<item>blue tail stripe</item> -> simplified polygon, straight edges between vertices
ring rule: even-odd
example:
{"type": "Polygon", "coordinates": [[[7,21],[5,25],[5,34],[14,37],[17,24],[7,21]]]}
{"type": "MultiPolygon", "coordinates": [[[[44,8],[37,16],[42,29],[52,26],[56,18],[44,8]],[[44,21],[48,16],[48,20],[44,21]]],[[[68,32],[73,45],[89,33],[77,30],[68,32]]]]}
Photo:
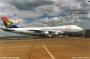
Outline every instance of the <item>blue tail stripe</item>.
{"type": "Polygon", "coordinates": [[[19,28],[15,25],[11,25],[13,26],[7,27],[10,28],[19,28]]]}

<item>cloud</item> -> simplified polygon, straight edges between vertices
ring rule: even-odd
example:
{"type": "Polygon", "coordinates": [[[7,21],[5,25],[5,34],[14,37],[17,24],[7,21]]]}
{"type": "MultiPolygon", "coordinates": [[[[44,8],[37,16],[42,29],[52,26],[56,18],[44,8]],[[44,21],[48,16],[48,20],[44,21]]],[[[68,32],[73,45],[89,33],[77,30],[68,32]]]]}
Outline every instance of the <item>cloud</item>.
{"type": "Polygon", "coordinates": [[[48,0],[16,0],[11,3],[11,4],[18,8],[20,10],[32,10],[40,6],[45,5],[49,5],[53,4],[53,2],[48,0]]]}
{"type": "MultiPolygon", "coordinates": [[[[11,17],[9,16],[13,17],[15,15],[17,16],[15,17],[22,18],[32,17],[36,18],[44,14],[45,13],[47,13],[49,17],[50,16],[56,16],[60,14],[67,14],[68,16],[69,12],[72,12],[74,14],[76,14],[74,15],[73,16],[77,15],[78,17],[79,15],[79,18],[77,18],[82,20],[82,17],[86,17],[89,18],[89,13],[90,15],[89,11],[90,7],[89,9],[90,3],[86,2],[89,0],[10,0],[4,1],[6,0],[1,0],[0,5],[0,16],[7,16],[11,17]],[[86,14],[88,15],[83,15],[86,14]]],[[[69,16],[71,16],[70,14],[69,16]]]]}
{"type": "Polygon", "coordinates": [[[42,27],[42,26],[48,27],[48,26],[63,26],[63,25],[72,25],[73,24],[74,25],[75,24],[75,25],[79,25],[79,23],[81,24],[82,22],[84,22],[84,20],[80,20],[78,16],[74,17],[71,19],[71,17],[70,16],[67,16],[67,17],[53,17],[53,18],[44,18],[30,23],[28,26],[34,26],[34,27],[37,27],[38,26],[38,27],[42,27]],[[67,18],[68,18],[68,19],[67,18]],[[78,24],[77,24],[78,23],[78,24]]]}
{"type": "Polygon", "coordinates": [[[45,13],[46,13],[50,16],[55,16],[61,14],[59,13],[64,13],[68,14],[68,12],[79,13],[88,13],[89,9],[88,11],[88,8],[90,9],[89,7],[88,7],[86,7],[90,5],[87,1],[86,3],[86,0],[81,0],[83,1],[79,0],[10,0],[12,1],[6,0],[9,2],[5,3],[4,2],[6,1],[1,0],[4,1],[0,3],[5,4],[5,6],[3,8],[4,11],[3,12],[11,16],[15,14],[17,14],[17,16],[22,18],[27,17],[38,17],[44,14],[45,13]],[[84,11],[81,11],[82,10],[84,11]]]}
{"type": "Polygon", "coordinates": [[[88,13],[88,7],[86,7],[90,5],[87,1],[86,3],[86,0],[81,0],[83,1],[79,0],[14,0],[10,3],[12,7],[13,5],[16,9],[16,12],[18,16],[23,17],[37,17],[43,15],[45,13],[46,13],[50,16],[54,16],[59,14],[61,13],[65,13],[69,14],[66,12],[80,13],[88,13]],[[84,11],[81,11],[82,10],[84,11]]]}
{"type": "Polygon", "coordinates": [[[58,0],[48,0],[50,1],[46,0],[12,0],[11,2],[6,4],[6,7],[9,9],[4,8],[5,11],[9,11],[6,13],[10,12],[12,13],[8,13],[12,15],[17,14],[18,17],[37,17],[43,15],[45,13],[46,13],[51,16],[60,14],[61,13],[68,12],[70,10],[77,8],[77,9],[81,8],[81,6],[78,1],[77,3],[77,0],[60,0],[62,1],[58,0]]]}

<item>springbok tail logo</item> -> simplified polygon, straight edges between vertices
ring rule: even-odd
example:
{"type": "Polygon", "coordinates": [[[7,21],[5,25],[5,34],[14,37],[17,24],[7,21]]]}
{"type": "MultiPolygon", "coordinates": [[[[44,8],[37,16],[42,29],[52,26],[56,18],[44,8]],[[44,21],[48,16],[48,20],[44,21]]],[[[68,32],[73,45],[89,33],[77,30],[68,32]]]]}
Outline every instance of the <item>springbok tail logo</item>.
{"type": "Polygon", "coordinates": [[[15,25],[5,17],[1,17],[3,22],[4,22],[5,27],[8,28],[19,28],[15,25]]]}

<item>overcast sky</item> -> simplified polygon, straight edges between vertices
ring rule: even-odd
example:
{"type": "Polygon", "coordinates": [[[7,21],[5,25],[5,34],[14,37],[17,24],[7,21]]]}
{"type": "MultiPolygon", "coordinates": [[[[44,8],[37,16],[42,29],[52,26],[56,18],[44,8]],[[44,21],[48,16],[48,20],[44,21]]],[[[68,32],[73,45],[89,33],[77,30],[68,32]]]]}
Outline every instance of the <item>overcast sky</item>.
{"type": "MultiPolygon", "coordinates": [[[[81,27],[86,28],[90,28],[90,2],[87,1],[89,0],[0,0],[0,17],[4,16],[8,18],[20,27],[30,27],[35,26],[33,27],[40,26],[53,26],[68,25],[72,24],[74,25],[76,24],[81,27]],[[70,14],[71,13],[73,14],[70,14]]],[[[17,34],[12,34],[4,32],[5,31],[0,31],[0,36],[16,35],[17,34]]],[[[0,22],[0,27],[4,27],[3,23],[2,22],[1,20],[0,22]]]]}

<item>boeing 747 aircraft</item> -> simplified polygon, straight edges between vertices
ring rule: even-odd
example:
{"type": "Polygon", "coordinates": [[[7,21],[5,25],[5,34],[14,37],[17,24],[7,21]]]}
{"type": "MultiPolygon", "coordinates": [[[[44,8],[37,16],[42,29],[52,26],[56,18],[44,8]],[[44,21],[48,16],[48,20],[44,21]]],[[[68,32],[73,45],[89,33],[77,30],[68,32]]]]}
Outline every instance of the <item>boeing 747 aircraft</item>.
{"type": "Polygon", "coordinates": [[[20,28],[16,25],[10,21],[5,17],[1,17],[3,22],[5,26],[5,28],[0,28],[3,30],[7,32],[11,32],[20,34],[24,34],[34,36],[40,36],[44,35],[50,37],[51,37],[57,36],[63,33],[75,33],[85,30],[83,28],[79,27],[76,25],[67,25],[63,26],[51,27],[34,27],[24,28],[20,28]]]}

